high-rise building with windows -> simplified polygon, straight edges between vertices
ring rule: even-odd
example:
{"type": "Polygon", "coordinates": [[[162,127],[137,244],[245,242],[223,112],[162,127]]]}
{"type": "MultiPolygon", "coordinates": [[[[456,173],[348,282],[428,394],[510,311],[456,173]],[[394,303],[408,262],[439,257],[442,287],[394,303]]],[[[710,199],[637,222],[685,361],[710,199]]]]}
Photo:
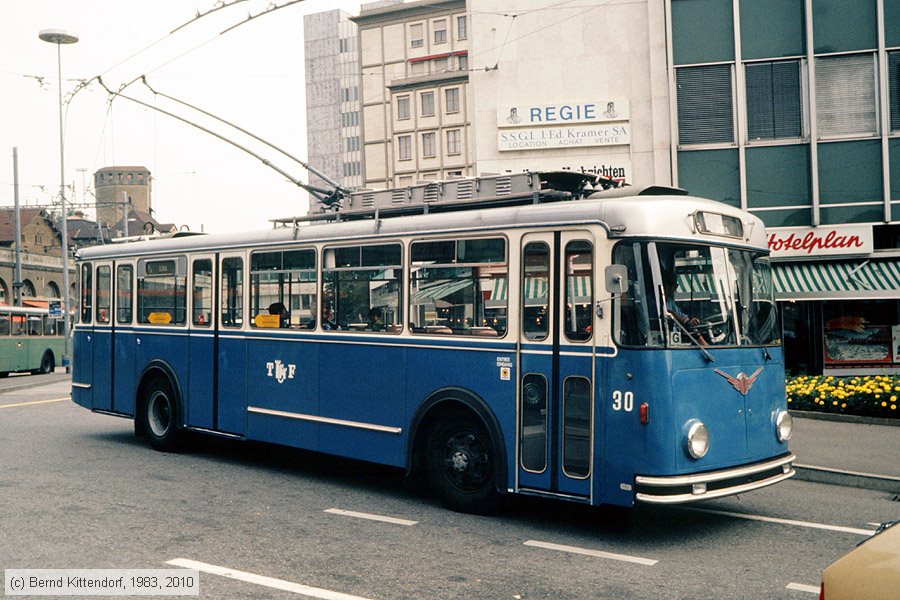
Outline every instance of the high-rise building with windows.
{"type": "Polygon", "coordinates": [[[393,187],[409,185],[421,180],[441,179],[474,174],[474,159],[471,124],[467,102],[469,73],[469,25],[465,0],[421,0],[413,2],[363,5],[360,15],[352,18],[359,28],[362,87],[362,117],[366,187],[393,187]]]}
{"type": "MultiPolygon", "coordinates": [[[[349,14],[341,10],[333,10],[304,16],[304,40],[306,84],[308,163],[346,188],[357,188],[363,184],[363,158],[360,119],[360,79],[358,38],[356,25],[349,18],[349,14]]],[[[310,182],[314,185],[327,185],[310,173],[310,182]]]]}

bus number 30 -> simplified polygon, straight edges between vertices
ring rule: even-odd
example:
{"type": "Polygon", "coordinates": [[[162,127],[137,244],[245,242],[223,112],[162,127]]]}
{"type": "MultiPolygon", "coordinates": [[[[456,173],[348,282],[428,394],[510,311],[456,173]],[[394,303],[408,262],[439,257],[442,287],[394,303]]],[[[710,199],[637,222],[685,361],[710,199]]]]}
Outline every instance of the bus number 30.
{"type": "Polygon", "coordinates": [[[634,404],[634,394],[630,391],[623,392],[619,390],[615,390],[613,393],[613,401],[612,408],[617,411],[622,410],[629,412],[633,410],[634,404]]]}

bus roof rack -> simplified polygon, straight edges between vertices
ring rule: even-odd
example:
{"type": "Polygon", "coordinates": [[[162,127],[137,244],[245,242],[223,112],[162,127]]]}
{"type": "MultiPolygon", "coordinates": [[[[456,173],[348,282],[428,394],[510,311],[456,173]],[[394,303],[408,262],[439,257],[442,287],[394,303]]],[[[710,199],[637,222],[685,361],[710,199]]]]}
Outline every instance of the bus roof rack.
{"type": "Polygon", "coordinates": [[[585,198],[601,190],[609,190],[625,184],[598,174],[561,170],[556,171],[529,171],[421,182],[407,187],[374,190],[366,189],[351,192],[340,205],[327,206],[320,203],[304,216],[271,219],[274,226],[296,226],[300,223],[380,218],[468,209],[575,200],[585,198]]]}

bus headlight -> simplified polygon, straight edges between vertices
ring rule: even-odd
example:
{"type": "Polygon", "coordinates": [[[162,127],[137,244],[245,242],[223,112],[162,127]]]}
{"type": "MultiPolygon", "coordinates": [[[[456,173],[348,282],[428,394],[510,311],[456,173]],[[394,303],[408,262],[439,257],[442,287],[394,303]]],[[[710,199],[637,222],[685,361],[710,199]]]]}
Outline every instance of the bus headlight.
{"type": "Polygon", "coordinates": [[[687,430],[687,449],[690,455],[695,459],[699,459],[705,456],[709,448],[709,432],[705,425],[700,421],[695,419],[690,421],[686,424],[687,430]]]}
{"type": "Polygon", "coordinates": [[[778,412],[776,419],[776,431],[779,442],[787,442],[792,437],[793,423],[793,417],[786,411],[783,410],[778,412]]]}

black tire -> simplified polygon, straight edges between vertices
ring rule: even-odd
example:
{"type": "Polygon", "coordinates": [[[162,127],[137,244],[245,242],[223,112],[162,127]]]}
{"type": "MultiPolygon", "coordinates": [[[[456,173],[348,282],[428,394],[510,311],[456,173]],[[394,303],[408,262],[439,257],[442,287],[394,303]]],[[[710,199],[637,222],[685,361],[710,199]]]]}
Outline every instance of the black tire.
{"type": "Polygon", "coordinates": [[[184,433],[178,426],[179,407],[177,400],[170,384],[165,378],[158,377],[149,381],[145,387],[142,396],[141,409],[138,414],[135,430],[143,432],[154,449],[164,452],[174,452],[181,449],[183,441],[184,433]]]}
{"type": "Polygon", "coordinates": [[[496,455],[489,433],[481,421],[473,416],[461,414],[454,414],[437,422],[429,432],[426,444],[426,474],[430,488],[440,499],[445,506],[456,511],[474,514],[486,514],[495,507],[500,497],[495,485],[496,455]]]}
{"type": "Polygon", "coordinates": [[[41,359],[40,367],[33,373],[38,374],[49,374],[53,372],[55,368],[55,362],[53,354],[50,350],[46,350],[41,359]]]}

